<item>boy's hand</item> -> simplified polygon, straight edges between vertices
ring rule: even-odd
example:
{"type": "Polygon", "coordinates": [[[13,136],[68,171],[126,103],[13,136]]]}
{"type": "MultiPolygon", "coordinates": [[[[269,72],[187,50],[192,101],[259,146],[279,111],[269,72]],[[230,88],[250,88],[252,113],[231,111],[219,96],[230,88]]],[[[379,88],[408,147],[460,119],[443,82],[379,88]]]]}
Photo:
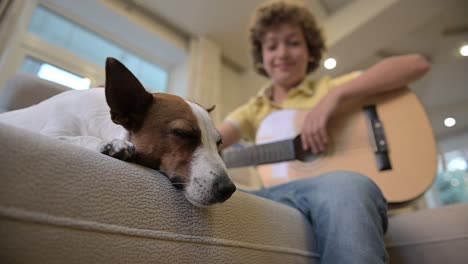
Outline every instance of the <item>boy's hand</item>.
{"type": "Polygon", "coordinates": [[[303,150],[311,150],[313,154],[317,154],[325,151],[329,141],[328,136],[327,130],[327,126],[330,116],[334,113],[338,106],[339,102],[339,98],[336,93],[332,93],[330,92],[313,108],[306,114],[303,125],[301,133],[301,138],[303,150]]]}

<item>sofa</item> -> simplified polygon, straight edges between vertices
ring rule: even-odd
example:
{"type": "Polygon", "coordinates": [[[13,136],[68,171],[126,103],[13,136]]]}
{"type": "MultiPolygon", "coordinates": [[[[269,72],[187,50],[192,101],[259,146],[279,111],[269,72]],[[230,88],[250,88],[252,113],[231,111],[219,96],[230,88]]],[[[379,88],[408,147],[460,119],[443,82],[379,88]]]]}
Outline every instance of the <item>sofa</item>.
{"type": "MultiPolygon", "coordinates": [[[[172,184],[157,171],[111,158],[105,155],[6,125],[0,125],[0,263],[223,263],[319,263],[319,257],[314,251],[313,228],[301,214],[293,208],[239,191],[223,204],[207,208],[194,208],[172,184]]],[[[466,263],[468,259],[468,203],[441,208],[418,211],[391,217],[386,238],[387,247],[391,263],[466,263]]],[[[25,74],[18,74],[10,78],[0,93],[0,109],[7,111],[29,106],[68,88],[25,74]]]]}

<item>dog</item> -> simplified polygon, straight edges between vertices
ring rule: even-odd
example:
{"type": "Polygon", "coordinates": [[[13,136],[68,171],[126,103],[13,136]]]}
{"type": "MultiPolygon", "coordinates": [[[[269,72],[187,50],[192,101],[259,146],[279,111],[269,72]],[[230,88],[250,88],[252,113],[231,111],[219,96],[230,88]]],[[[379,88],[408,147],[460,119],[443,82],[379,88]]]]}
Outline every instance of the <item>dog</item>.
{"type": "Polygon", "coordinates": [[[217,131],[208,113],[213,109],[206,109],[195,103],[167,93],[149,93],[132,73],[120,62],[114,58],[107,58],[105,69],[106,80],[104,88],[95,88],[85,91],[67,91],[27,108],[0,114],[0,121],[11,125],[49,136],[105,154],[124,161],[129,161],[158,170],[168,178],[176,188],[181,189],[189,202],[198,207],[203,207],[224,202],[236,191],[236,187],[228,176],[225,165],[219,154],[219,146],[222,142],[221,134],[217,131]]]}

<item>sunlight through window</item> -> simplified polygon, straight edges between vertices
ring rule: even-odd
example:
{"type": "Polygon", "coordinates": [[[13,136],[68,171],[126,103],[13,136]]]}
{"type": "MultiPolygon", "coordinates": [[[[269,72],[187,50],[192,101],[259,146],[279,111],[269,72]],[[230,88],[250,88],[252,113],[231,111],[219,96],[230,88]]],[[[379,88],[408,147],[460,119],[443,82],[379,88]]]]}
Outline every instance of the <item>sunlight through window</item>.
{"type": "Polygon", "coordinates": [[[89,89],[90,85],[90,79],[81,77],[63,70],[59,68],[53,66],[49,64],[42,64],[37,74],[40,78],[61,84],[77,90],[84,90],[89,89]]]}

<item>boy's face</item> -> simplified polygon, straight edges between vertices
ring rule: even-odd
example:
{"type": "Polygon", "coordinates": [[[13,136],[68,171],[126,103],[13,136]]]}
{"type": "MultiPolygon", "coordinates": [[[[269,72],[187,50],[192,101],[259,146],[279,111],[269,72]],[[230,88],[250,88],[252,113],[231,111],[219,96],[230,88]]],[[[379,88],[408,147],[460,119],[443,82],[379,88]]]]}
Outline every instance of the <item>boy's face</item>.
{"type": "Polygon", "coordinates": [[[287,88],[291,88],[299,84],[304,78],[306,76],[309,57],[309,53],[304,35],[300,27],[295,25],[287,24],[283,24],[268,31],[267,31],[262,42],[262,48],[263,66],[268,75],[272,80],[276,84],[287,88]]]}

